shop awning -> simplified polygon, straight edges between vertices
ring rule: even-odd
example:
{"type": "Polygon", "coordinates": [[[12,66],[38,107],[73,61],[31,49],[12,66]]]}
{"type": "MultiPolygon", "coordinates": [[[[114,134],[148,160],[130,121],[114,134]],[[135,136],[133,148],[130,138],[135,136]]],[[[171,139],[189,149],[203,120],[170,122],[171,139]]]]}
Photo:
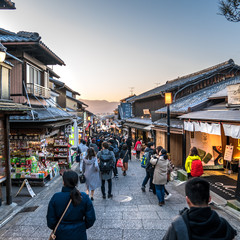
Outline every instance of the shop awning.
{"type": "Polygon", "coordinates": [[[236,139],[240,139],[240,126],[238,125],[227,124],[223,124],[223,126],[224,132],[226,136],[229,136],[236,139]]]}
{"type": "Polygon", "coordinates": [[[124,127],[127,127],[134,128],[146,131],[150,131],[145,129],[147,126],[146,125],[142,125],[133,123],[124,123],[124,127]]]}

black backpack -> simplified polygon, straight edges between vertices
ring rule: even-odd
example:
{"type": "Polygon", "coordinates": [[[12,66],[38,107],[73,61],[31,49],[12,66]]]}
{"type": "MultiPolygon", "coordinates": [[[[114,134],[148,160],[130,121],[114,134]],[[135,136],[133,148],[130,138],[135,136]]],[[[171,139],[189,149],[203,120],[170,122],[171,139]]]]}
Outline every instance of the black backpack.
{"type": "Polygon", "coordinates": [[[114,167],[114,163],[112,155],[110,151],[109,150],[107,154],[103,154],[103,153],[101,150],[100,156],[100,160],[99,167],[101,172],[104,173],[108,174],[114,167]]]}

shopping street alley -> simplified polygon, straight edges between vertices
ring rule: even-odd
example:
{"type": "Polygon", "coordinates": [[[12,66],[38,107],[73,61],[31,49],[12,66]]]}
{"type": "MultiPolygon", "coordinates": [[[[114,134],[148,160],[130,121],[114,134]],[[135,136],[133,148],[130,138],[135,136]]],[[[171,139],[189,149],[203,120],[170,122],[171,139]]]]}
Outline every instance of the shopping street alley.
{"type": "MultiPolygon", "coordinates": [[[[119,170],[119,179],[113,179],[113,199],[102,199],[100,188],[95,193],[93,205],[94,204],[97,219],[93,227],[87,230],[88,239],[94,240],[109,239],[129,239],[133,240],[152,239],[161,239],[171,222],[173,218],[177,215],[178,211],[186,206],[184,196],[176,190],[173,183],[167,183],[166,188],[173,194],[163,207],[158,206],[158,202],[157,197],[148,191],[148,184],[144,194],[141,190],[141,184],[145,174],[145,170],[140,167],[140,161],[133,160],[129,162],[129,170],[124,178],[119,170]]],[[[61,176],[41,192],[34,198],[29,201],[25,209],[29,212],[23,211],[19,213],[10,221],[0,229],[0,239],[3,240],[33,240],[48,239],[50,232],[46,223],[46,216],[48,203],[52,195],[56,192],[61,190],[62,183],[61,176]]],[[[239,232],[240,230],[239,221],[219,209],[218,213],[226,218],[239,232]]],[[[80,191],[85,191],[85,185],[79,185],[80,191]]],[[[239,235],[236,239],[240,239],[239,235]]]]}

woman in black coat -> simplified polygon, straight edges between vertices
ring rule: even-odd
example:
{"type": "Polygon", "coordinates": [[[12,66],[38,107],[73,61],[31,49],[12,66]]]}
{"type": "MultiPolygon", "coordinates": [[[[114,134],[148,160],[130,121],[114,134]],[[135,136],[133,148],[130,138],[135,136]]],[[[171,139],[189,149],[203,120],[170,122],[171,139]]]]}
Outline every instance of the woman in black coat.
{"type": "Polygon", "coordinates": [[[91,201],[87,194],[83,192],[80,193],[76,187],[78,183],[78,174],[71,170],[64,172],[63,177],[63,181],[64,185],[62,188],[62,192],[55,193],[51,199],[48,206],[47,219],[47,224],[50,229],[54,229],[62,215],[71,197],[72,201],[59,226],[56,232],[56,240],[87,240],[86,229],[92,227],[96,219],[94,209],[91,201]]]}

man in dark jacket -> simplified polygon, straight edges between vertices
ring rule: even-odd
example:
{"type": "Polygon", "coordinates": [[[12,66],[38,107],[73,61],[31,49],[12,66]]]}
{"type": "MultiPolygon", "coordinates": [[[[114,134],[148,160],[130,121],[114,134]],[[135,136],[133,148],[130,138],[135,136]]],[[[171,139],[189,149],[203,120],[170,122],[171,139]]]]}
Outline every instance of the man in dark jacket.
{"type": "Polygon", "coordinates": [[[186,240],[190,239],[195,240],[216,239],[232,240],[237,234],[236,230],[232,228],[230,224],[223,218],[219,216],[216,212],[209,207],[208,204],[211,200],[210,193],[210,187],[209,183],[205,180],[201,178],[193,178],[188,181],[185,188],[186,198],[187,203],[190,209],[185,209],[181,212],[179,216],[175,218],[164,237],[163,240],[173,240],[182,239],[186,240]]]}
{"type": "Polygon", "coordinates": [[[112,151],[114,154],[116,161],[115,166],[113,170],[114,176],[116,178],[118,178],[118,170],[116,165],[117,163],[118,158],[119,160],[119,150],[116,144],[115,143],[114,139],[110,139],[109,142],[109,151],[112,151]]]}
{"type": "Polygon", "coordinates": [[[129,136],[126,141],[126,142],[128,149],[128,153],[130,161],[131,159],[131,150],[132,144],[132,140],[131,136],[129,136]]]}
{"type": "Polygon", "coordinates": [[[149,168],[151,156],[154,154],[154,144],[153,142],[149,142],[147,145],[147,147],[144,151],[144,156],[146,153],[147,162],[146,171],[146,175],[142,183],[142,187],[141,188],[144,193],[145,191],[146,185],[149,179],[150,179],[149,187],[149,191],[155,193],[155,187],[153,183],[152,184],[153,176],[153,170],[154,170],[153,168],[151,172],[151,168],[149,168]]]}

